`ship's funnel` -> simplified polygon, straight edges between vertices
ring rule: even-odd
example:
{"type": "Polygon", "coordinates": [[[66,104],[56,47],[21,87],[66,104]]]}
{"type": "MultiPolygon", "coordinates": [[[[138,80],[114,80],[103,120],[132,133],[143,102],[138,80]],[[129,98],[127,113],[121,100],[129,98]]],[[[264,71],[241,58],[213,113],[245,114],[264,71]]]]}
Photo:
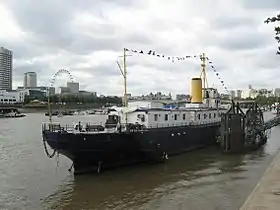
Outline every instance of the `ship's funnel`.
{"type": "Polygon", "coordinates": [[[192,78],[191,83],[191,93],[192,97],[191,99],[191,103],[202,103],[203,99],[202,101],[202,79],[200,78],[192,78]]]}

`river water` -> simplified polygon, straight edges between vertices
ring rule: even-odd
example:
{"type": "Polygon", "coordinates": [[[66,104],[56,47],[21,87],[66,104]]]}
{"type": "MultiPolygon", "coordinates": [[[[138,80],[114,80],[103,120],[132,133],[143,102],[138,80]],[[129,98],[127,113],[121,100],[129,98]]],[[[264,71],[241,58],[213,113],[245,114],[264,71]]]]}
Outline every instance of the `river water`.
{"type": "MultiPolygon", "coordinates": [[[[109,170],[97,175],[92,174],[73,177],[72,173],[67,171],[72,162],[62,156],[49,159],[44,152],[41,135],[41,122],[49,120],[41,113],[29,113],[26,118],[10,119],[1,119],[0,136],[0,209],[26,209],[30,210],[51,209],[61,209],[65,210],[80,209],[117,209],[121,210],[128,209],[163,209],[214,210],[235,210],[240,207],[273,159],[280,147],[279,134],[280,136],[280,127],[273,128],[266,147],[258,151],[244,155],[230,155],[222,154],[215,148],[204,149],[169,158],[165,164],[143,165],[125,167],[114,170],[109,170]]],[[[55,121],[71,122],[78,120],[77,116],[66,116],[62,118],[53,117],[55,121]]],[[[80,116],[79,121],[94,120],[103,121],[100,116],[80,116]]],[[[271,113],[265,113],[265,117],[271,117],[271,113]]]]}

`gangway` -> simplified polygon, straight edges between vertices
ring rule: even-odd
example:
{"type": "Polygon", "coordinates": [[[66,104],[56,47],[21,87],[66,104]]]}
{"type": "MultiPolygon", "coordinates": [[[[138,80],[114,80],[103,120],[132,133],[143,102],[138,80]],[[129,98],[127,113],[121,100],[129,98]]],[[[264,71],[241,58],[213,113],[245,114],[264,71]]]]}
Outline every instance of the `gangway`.
{"type": "Polygon", "coordinates": [[[280,115],[275,117],[274,117],[271,119],[267,121],[263,124],[262,129],[264,131],[268,130],[274,127],[279,125],[280,123],[280,115]]]}
{"type": "Polygon", "coordinates": [[[221,149],[227,153],[238,153],[250,150],[255,150],[266,144],[268,137],[267,131],[272,128],[280,124],[280,114],[264,122],[263,112],[255,102],[245,113],[241,109],[238,103],[232,101],[232,105],[230,109],[226,113],[222,115],[221,130],[220,136],[219,140],[221,149]]]}

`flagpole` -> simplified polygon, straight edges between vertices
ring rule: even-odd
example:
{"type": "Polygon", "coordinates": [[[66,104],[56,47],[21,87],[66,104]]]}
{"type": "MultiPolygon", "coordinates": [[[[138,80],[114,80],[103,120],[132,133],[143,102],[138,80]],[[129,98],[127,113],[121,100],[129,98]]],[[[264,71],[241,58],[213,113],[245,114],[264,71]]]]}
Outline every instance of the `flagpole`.
{"type": "MultiPolygon", "coordinates": [[[[126,48],[122,49],[124,50],[123,53],[123,66],[124,70],[123,68],[124,85],[124,107],[127,107],[128,106],[127,95],[127,75],[126,60],[126,48]]],[[[127,110],[125,110],[125,121],[127,125],[127,110]]]]}
{"type": "Polygon", "coordinates": [[[201,59],[202,57],[202,65],[201,63],[202,69],[203,84],[203,98],[205,98],[206,84],[206,62],[205,53],[203,53],[201,59]]]}

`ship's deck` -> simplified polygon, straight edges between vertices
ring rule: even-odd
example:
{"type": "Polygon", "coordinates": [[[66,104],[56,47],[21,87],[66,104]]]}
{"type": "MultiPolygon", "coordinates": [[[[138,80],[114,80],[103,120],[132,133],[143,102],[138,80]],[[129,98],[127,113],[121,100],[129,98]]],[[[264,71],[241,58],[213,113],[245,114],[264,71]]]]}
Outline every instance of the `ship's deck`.
{"type": "MultiPolygon", "coordinates": [[[[83,126],[79,130],[78,124],[72,125],[68,124],[54,123],[47,122],[42,124],[42,131],[60,132],[75,133],[99,134],[102,133],[117,133],[121,132],[117,129],[117,125],[116,127],[108,128],[105,127],[105,124],[99,124],[81,123],[81,125],[86,125],[86,124],[90,127],[86,128],[87,127],[83,126]]],[[[209,125],[209,123],[205,123],[195,124],[187,122],[186,123],[182,123],[178,125],[168,124],[162,124],[160,123],[156,125],[145,127],[135,127],[135,125],[133,125],[129,128],[130,132],[146,132],[150,130],[155,129],[173,128],[187,126],[200,127],[204,127],[209,125]]],[[[125,127],[129,124],[120,124],[121,128],[122,126],[122,131],[125,131],[125,127]]],[[[219,122],[214,122],[216,123],[211,123],[211,127],[213,125],[218,125],[221,123],[219,122]]]]}

